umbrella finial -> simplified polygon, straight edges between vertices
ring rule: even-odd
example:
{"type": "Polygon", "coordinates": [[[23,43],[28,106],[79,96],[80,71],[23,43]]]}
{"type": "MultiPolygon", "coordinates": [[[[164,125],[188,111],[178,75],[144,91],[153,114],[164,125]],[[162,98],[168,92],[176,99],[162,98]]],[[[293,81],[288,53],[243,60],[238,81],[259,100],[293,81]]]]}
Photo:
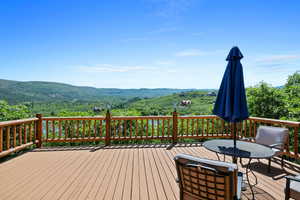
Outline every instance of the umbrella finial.
{"type": "Polygon", "coordinates": [[[227,61],[232,60],[238,60],[243,58],[243,56],[240,50],[237,46],[233,46],[235,47],[232,47],[226,59],[227,61]]]}

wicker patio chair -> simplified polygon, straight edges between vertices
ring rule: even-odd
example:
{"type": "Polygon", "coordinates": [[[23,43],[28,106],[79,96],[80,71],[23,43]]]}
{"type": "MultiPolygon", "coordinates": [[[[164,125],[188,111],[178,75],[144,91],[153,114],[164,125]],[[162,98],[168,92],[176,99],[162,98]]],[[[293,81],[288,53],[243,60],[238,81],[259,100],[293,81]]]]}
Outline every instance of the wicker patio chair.
{"type": "Polygon", "coordinates": [[[238,173],[237,166],[238,165],[229,163],[218,161],[199,158],[184,154],[179,154],[174,157],[176,165],[178,177],[177,181],[179,185],[180,191],[180,200],[220,200],[225,200],[240,199],[242,182],[242,173],[238,173]]]}
{"type": "Polygon", "coordinates": [[[286,181],[285,196],[285,200],[290,200],[288,199],[292,198],[296,200],[300,200],[300,175],[296,176],[286,176],[286,181]]]}
{"type": "MultiPolygon", "coordinates": [[[[244,138],[243,140],[253,141],[253,142],[267,146],[271,148],[275,152],[274,156],[281,156],[281,164],[283,168],[284,163],[283,156],[282,156],[284,152],[288,147],[289,135],[289,130],[286,128],[279,127],[265,126],[259,126],[258,130],[257,128],[257,133],[255,138],[244,138]]],[[[268,172],[270,172],[271,166],[271,158],[269,159],[268,168],[268,172]]]]}

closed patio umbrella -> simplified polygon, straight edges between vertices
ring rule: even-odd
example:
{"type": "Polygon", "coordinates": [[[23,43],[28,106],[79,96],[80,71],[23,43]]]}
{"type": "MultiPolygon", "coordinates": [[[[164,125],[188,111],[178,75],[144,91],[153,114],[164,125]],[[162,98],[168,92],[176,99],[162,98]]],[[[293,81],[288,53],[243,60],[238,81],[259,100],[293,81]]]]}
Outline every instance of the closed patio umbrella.
{"type": "MultiPolygon", "coordinates": [[[[240,122],[249,117],[246,98],[245,92],[243,72],[242,65],[240,61],[243,57],[243,56],[238,47],[233,47],[230,51],[226,59],[228,62],[218,93],[218,95],[214,106],[213,113],[228,122],[233,123],[234,129],[233,133],[234,139],[234,153],[236,150],[236,123],[240,122]]],[[[234,162],[236,163],[236,158],[234,158],[234,162]]]]}

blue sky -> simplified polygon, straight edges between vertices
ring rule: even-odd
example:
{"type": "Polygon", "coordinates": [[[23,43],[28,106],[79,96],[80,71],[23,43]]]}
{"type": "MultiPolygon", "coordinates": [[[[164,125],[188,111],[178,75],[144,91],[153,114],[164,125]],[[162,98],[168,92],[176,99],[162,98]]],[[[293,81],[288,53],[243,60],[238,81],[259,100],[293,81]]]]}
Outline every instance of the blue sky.
{"type": "Polygon", "coordinates": [[[218,88],[227,63],[225,59],[231,47],[237,45],[244,55],[243,61],[245,82],[246,86],[252,86],[263,80],[275,86],[284,84],[288,76],[300,69],[300,0],[278,0],[225,0],[108,0],[29,0],[25,1],[17,0],[2,0],[0,6],[0,78],[5,79],[25,81],[51,81],[103,88],[218,88]]]}

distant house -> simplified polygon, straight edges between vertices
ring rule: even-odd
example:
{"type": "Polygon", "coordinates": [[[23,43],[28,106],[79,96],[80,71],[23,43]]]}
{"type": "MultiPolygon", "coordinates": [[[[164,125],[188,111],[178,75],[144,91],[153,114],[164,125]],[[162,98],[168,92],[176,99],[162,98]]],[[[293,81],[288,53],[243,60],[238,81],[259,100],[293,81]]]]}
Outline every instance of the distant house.
{"type": "Polygon", "coordinates": [[[190,100],[182,100],[180,103],[181,106],[186,106],[192,104],[192,101],[190,100]]]}
{"type": "Polygon", "coordinates": [[[209,92],[208,91],[207,96],[217,96],[216,92],[209,92]]]}
{"type": "Polygon", "coordinates": [[[102,108],[98,107],[94,107],[93,110],[93,112],[98,113],[96,112],[101,112],[102,110],[102,108]]]}

